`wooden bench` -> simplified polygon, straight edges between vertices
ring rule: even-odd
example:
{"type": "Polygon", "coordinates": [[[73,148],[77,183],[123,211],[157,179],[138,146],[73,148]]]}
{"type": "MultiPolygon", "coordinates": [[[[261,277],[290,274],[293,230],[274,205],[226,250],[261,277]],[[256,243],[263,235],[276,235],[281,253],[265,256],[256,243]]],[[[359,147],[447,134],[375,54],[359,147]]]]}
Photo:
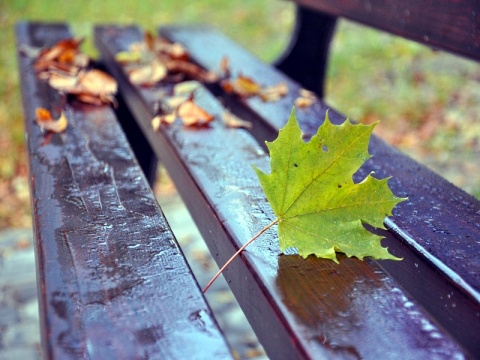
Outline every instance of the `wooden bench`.
{"type": "MultiPolygon", "coordinates": [[[[99,359],[188,358],[193,354],[206,359],[219,359],[230,358],[230,351],[167,223],[136,160],[111,107],[87,105],[78,102],[66,103],[45,81],[39,80],[30,58],[19,56],[32,203],[38,274],[38,294],[41,319],[43,359],[99,359]],[[43,133],[35,121],[35,110],[38,106],[49,109],[64,108],[69,122],[66,132],[60,134],[43,133]]],[[[19,23],[16,28],[18,44],[37,47],[51,46],[58,41],[72,36],[66,26],[19,23]]]]}
{"type": "MultiPolygon", "coordinates": [[[[393,176],[390,185],[395,194],[410,198],[395,209],[393,218],[387,218],[384,244],[396,255],[404,258],[401,262],[364,260],[341,257],[339,265],[327,260],[280,254],[276,233],[272,230],[255,242],[223,273],[269,357],[273,359],[313,358],[374,358],[403,359],[432,358],[445,359],[478,357],[480,353],[480,202],[373,136],[369,152],[375,156],[360,169],[359,177],[373,171],[380,177],[393,176]]],[[[337,17],[343,16],[478,60],[480,56],[476,7],[445,1],[426,4],[420,10],[413,1],[404,1],[405,9],[391,2],[345,2],[336,5],[312,0],[298,7],[298,23],[290,53],[277,65],[290,76],[262,62],[217,31],[201,27],[162,27],[161,36],[184,45],[196,63],[209,70],[216,70],[223,57],[229,57],[232,76],[242,73],[265,85],[285,82],[289,89],[286,96],[275,102],[264,102],[257,98],[240,99],[226,93],[216,84],[203,86],[195,92],[195,101],[217,118],[206,128],[194,129],[175,124],[153,131],[150,121],[156,113],[160,92],[170,90],[170,85],[161,83],[149,88],[132,85],[122,65],[115,61],[116,54],[143,39],[143,32],[139,27],[99,26],[95,32],[95,40],[105,66],[119,83],[120,99],[131,112],[152,150],[146,149],[142,140],[130,140],[138,159],[144,159],[144,170],[151,175],[152,151],[168,170],[217,262],[221,265],[243,244],[274,218],[251,165],[268,169],[268,157],[262,144],[275,138],[279,129],[284,125],[301,88],[307,87],[323,95],[323,77],[328,45],[337,17]],[[228,128],[219,120],[226,107],[253,124],[251,131],[228,128]],[[463,19],[459,21],[442,20],[442,26],[435,28],[435,19],[442,16],[463,19]]],[[[112,280],[108,265],[143,255],[150,259],[136,279],[119,300],[137,308],[127,311],[136,320],[135,310],[146,312],[140,323],[156,320],[163,333],[180,332],[177,324],[158,316],[163,304],[176,303],[176,295],[166,295],[177,289],[151,286],[147,279],[170,278],[172,266],[186,278],[192,279],[184,260],[172,261],[168,255],[160,260],[144,254],[139,244],[152,244],[148,226],[126,225],[129,218],[138,220],[133,210],[106,227],[99,222],[87,227],[90,212],[79,206],[77,184],[92,184],[78,180],[69,161],[58,161],[62,156],[69,160],[70,141],[42,145],[54,147],[48,157],[41,146],[44,136],[31,124],[32,112],[26,112],[29,143],[29,149],[36,237],[38,244],[39,274],[47,349],[60,348],[65,344],[65,328],[81,328],[81,341],[74,343],[86,353],[94,343],[104,359],[107,352],[126,348],[124,340],[137,322],[126,324],[113,315],[96,317],[93,323],[87,288],[104,289],[105,297],[93,304],[100,315],[113,306],[112,312],[118,309],[109,291],[112,280]],[[72,240],[92,235],[90,253],[84,247],[72,251],[72,240]],[[106,249],[101,237],[107,230],[118,235],[118,245],[106,249]],[[95,273],[84,253],[98,256],[95,264],[104,264],[108,268],[95,273]],[[71,294],[61,311],[55,310],[57,293],[71,294]],[[51,290],[49,276],[60,281],[63,291],[51,290]],[[131,228],[138,239],[131,252],[123,253],[130,244],[131,228]],[[105,328],[119,325],[121,331],[103,338],[105,328]],[[59,199],[66,205],[65,216],[59,209],[59,199]],[[58,176],[53,166],[66,168],[58,176]],[[77,266],[59,267],[65,261],[77,266]],[[69,196],[62,196],[67,189],[75,192],[69,196]],[[62,195],[50,195],[53,188],[62,195]],[[71,255],[59,258],[59,252],[71,255]]],[[[315,133],[324,117],[327,106],[319,101],[310,107],[298,110],[297,115],[303,131],[307,137],[315,133]]],[[[30,100],[50,91],[29,73],[23,73],[25,109],[37,105],[30,100]]],[[[126,357],[138,347],[163,349],[162,336],[155,337],[147,330],[150,342],[130,341],[126,357]]],[[[201,348],[225,356],[219,330],[210,330],[216,341],[201,348]]],[[[193,324],[209,324],[216,329],[201,296],[195,295],[206,316],[193,324]]],[[[17,34],[23,43],[37,28],[24,25],[17,28],[17,34]]],[[[114,136],[117,145],[107,147],[107,155],[112,156],[112,148],[128,148],[124,136],[114,136]]],[[[120,187],[138,178],[129,173],[115,179],[114,186],[120,187]]],[[[333,123],[343,122],[345,116],[331,109],[329,113],[333,123]]],[[[39,33],[46,37],[60,31],[56,28],[41,27],[39,33]]],[[[145,206],[144,195],[130,198],[132,206],[145,206]]],[[[139,181],[126,187],[138,195],[139,181]]],[[[92,124],[88,133],[99,130],[101,123],[92,124]]],[[[186,332],[188,340],[195,346],[195,337],[186,332]]],[[[190,280],[192,291],[197,294],[198,287],[190,280]]],[[[84,126],[82,122],[74,122],[74,128],[84,126]]],[[[51,97],[44,100],[47,104],[55,101],[51,97]]],[[[151,198],[148,202],[159,213],[151,198]]]]}

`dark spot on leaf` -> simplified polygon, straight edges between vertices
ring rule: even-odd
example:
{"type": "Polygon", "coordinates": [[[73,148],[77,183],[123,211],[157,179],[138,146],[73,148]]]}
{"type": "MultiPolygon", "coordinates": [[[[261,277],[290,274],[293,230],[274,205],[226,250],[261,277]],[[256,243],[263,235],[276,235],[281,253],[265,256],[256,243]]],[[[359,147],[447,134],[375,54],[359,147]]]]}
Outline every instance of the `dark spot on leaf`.
{"type": "Polygon", "coordinates": [[[296,167],[298,167],[298,164],[296,163],[293,165],[296,167]]]}
{"type": "Polygon", "coordinates": [[[338,188],[341,188],[343,186],[340,184],[338,184],[338,188]]]}

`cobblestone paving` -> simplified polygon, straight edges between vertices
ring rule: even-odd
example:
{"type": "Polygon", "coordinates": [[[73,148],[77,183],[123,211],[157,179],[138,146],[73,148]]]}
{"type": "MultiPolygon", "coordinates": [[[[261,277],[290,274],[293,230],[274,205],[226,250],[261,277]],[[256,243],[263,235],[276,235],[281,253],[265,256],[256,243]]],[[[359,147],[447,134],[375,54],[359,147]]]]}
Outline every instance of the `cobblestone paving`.
{"type": "Polygon", "coordinates": [[[40,359],[40,345],[38,307],[36,288],[35,267],[35,260],[32,242],[32,230],[28,229],[0,230],[0,360],[18,360],[40,359]]]}
{"type": "MultiPolygon", "coordinates": [[[[0,360],[20,360],[41,359],[40,345],[38,306],[36,290],[35,265],[32,230],[28,229],[0,230],[0,360]]],[[[260,360],[267,359],[255,336],[224,279],[220,277],[207,292],[206,297],[215,315],[229,342],[235,357],[239,359],[251,359],[260,360]]],[[[204,286],[218,269],[211,259],[207,248],[200,236],[187,211],[177,196],[169,196],[161,205],[200,285],[204,286]]]]}

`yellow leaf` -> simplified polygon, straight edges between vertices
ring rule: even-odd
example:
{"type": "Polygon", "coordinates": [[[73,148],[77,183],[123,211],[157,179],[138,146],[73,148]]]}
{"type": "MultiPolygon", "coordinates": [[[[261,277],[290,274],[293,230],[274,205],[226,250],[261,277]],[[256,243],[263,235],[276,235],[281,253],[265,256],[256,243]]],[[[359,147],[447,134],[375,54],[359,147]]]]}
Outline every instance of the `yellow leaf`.
{"type": "Polygon", "coordinates": [[[258,95],[262,89],[260,85],[250,78],[242,75],[239,75],[236,80],[228,81],[224,81],[223,86],[224,90],[229,93],[234,93],[242,97],[248,97],[258,95]]]}
{"type": "Polygon", "coordinates": [[[184,125],[189,126],[204,126],[214,120],[214,116],[213,116],[197,105],[191,100],[187,100],[178,107],[177,113],[184,125]]]}
{"type": "Polygon", "coordinates": [[[244,128],[251,129],[252,127],[252,123],[248,121],[246,121],[238,117],[229,111],[225,111],[222,115],[223,120],[225,124],[227,127],[236,128],[244,128]]]}
{"type": "Polygon", "coordinates": [[[154,59],[154,60],[146,64],[139,67],[133,68],[129,73],[129,78],[132,83],[136,85],[145,86],[150,86],[155,84],[164,79],[167,74],[167,68],[163,63],[158,60],[154,59]]]}
{"type": "Polygon", "coordinates": [[[263,88],[259,94],[263,101],[267,102],[271,102],[276,101],[288,94],[288,88],[286,84],[287,83],[282,82],[281,83],[268,87],[263,88]]]}
{"type": "Polygon", "coordinates": [[[63,111],[58,120],[54,120],[49,110],[42,108],[36,108],[36,117],[35,119],[38,125],[43,129],[54,132],[59,133],[64,131],[67,127],[68,121],[63,111]]]}

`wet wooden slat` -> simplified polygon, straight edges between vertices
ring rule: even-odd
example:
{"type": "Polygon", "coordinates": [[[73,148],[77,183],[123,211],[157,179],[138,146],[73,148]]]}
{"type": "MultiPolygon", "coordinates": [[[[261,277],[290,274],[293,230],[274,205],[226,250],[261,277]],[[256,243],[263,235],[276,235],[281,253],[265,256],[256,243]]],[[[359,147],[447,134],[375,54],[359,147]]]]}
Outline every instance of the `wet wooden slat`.
{"type": "MultiPolygon", "coordinates": [[[[67,103],[43,81],[39,80],[32,66],[32,59],[19,55],[33,215],[33,226],[35,235],[43,350],[45,359],[121,359],[150,358],[174,359],[196,357],[205,359],[230,358],[230,352],[205,300],[145,179],[110,106],[95,107],[78,103],[67,103]],[[34,122],[36,107],[58,110],[64,107],[69,122],[67,130],[61,134],[44,134],[34,122]]],[[[52,46],[56,41],[72,36],[65,25],[19,23],[16,28],[17,46],[52,46]]]]}
{"type": "MultiPolygon", "coordinates": [[[[327,260],[311,258],[304,260],[297,256],[280,255],[275,231],[271,230],[252,244],[225,272],[225,276],[270,358],[419,358],[433,355],[439,358],[463,357],[464,351],[376,262],[342,258],[339,266],[327,260]]],[[[150,122],[163,85],[149,89],[132,86],[114,57],[117,52],[128,49],[131,43],[142,40],[143,34],[138,28],[106,26],[96,28],[96,43],[108,68],[118,79],[125,98],[156,154],[166,166],[214,256],[219,264],[223,264],[233,252],[272,220],[274,216],[261,189],[251,164],[264,169],[268,168],[268,156],[245,130],[222,128],[220,117],[224,107],[204,88],[196,91],[195,101],[217,117],[211,127],[199,129],[185,128],[178,124],[161,128],[159,132],[153,132],[150,122]]],[[[201,35],[205,32],[190,33],[207,58],[209,52],[228,54],[229,49],[201,35]]]]}
{"type": "MultiPolygon", "coordinates": [[[[367,162],[358,175],[357,180],[372,171],[380,178],[394,176],[389,184],[396,195],[410,198],[395,208],[394,217],[387,220],[386,224],[390,229],[385,244],[405,260],[401,262],[380,262],[408,291],[466,346],[474,352],[480,352],[480,201],[465,193],[434,173],[373,136],[369,151],[374,157],[367,162]]],[[[239,103],[251,113],[257,114],[258,121],[251,131],[259,141],[276,137],[277,131],[287,120],[294,102],[299,93],[299,85],[281,74],[278,70],[262,62],[219,32],[208,28],[172,27],[161,28],[162,35],[187,47],[195,61],[208,69],[216,69],[222,57],[228,56],[233,76],[240,73],[253,78],[263,85],[272,85],[282,81],[288,84],[289,94],[278,102],[266,103],[257,98],[242,100],[227,99],[227,103],[233,107],[239,103]]],[[[319,102],[310,108],[297,110],[298,119],[305,134],[311,136],[322,122],[327,108],[326,104],[319,102]]],[[[346,117],[331,109],[329,113],[332,121],[338,123],[343,122],[346,117]]]]}

